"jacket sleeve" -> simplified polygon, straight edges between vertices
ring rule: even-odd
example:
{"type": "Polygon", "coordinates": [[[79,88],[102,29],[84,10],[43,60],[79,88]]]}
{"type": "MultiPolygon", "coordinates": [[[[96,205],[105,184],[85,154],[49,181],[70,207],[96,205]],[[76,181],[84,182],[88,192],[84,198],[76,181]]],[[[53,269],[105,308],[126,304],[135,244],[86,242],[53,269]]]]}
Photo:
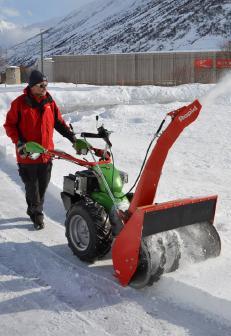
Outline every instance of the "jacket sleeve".
{"type": "Polygon", "coordinates": [[[55,130],[59,132],[62,136],[66,138],[72,142],[76,141],[75,140],[75,136],[71,129],[68,127],[61,115],[60,111],[55,102],[54,103],[54,109],[55,121],[54,126],[55,130]]]}
{"type": "Polygon", "coordinates": [[[17,99],[11,103],[11,107],[6,116],[6,120],[3,126],[4,126],[7,136],[11,138],[12,142],[16,145],[19,140],[18,124],[19,112],[19,103],[17,99]]]}

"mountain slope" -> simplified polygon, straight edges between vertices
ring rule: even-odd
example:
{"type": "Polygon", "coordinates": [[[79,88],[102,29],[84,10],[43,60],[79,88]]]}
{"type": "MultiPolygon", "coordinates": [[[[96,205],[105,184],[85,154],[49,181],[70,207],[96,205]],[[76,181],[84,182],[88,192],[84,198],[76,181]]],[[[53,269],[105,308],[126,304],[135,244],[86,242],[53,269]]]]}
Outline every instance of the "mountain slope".
{"type": "MultiPolygon", "coordinates": [[[[227,41],[230,37],[231,29],[231,6],[229,0],[206,0],[202,2],[198,0],[167,0],[163,1],[157,0],[102,0],[86,6],[82,10],[74,11],[49,30],[44,37],[45,43],[44,48],[46,56],[65,54],[73,54],[127,52],[141,52],[165,50],[210,49],[219,49],[223,41],[227,41]]],[[[33,64],[40,52],[40,36],[38,35],[12,48],[11,64],[33,64]]]]}

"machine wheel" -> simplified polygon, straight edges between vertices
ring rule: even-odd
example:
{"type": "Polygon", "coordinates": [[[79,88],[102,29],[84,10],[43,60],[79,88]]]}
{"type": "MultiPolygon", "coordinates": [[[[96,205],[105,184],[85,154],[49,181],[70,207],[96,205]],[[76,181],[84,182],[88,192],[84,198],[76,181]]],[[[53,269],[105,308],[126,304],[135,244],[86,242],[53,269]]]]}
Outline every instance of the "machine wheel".
{"type": "Polygon", "coordinates": [[[160,277],[164,271],[164,266],[166,261],[165,256],[165,250],[163,244],[162,238],[157,235],[153,236],[142,238],[138,265],[136,271],[131,280],[129,284],[132,287],[138,289],[142,288],[146,286],[152,286],[153,282],[158,281],[160,277]]]}
{"type": "Polygon", "coordinates": [[[69,211],[68,211],[65,223],[66,231],[66,236],[68,241],[68,245],[76,256],[83,261],[92,262],[96,259],[102,257],[107,254],[111,247],[112,240],[111,231],[111,226],[106,213],[103,207],[98,204],[94,203],[87,203],[81,200],[73,205],[69,211]]]}

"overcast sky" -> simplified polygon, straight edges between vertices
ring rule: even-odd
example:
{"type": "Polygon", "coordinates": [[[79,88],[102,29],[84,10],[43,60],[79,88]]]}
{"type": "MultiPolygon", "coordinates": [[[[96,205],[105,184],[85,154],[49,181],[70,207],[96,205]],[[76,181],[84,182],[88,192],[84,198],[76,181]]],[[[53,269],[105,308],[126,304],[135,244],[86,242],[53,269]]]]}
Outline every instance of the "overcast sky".
{"type": "Polygon", "coordinates": [[[0,0],[0,20],[4,20],[12,22],[16,24],[25,25],[48,20],[48,19],[63,16],[68,13],[75,9],[79,8],[85,4],[92,2],[94,0],[0,0]]]}

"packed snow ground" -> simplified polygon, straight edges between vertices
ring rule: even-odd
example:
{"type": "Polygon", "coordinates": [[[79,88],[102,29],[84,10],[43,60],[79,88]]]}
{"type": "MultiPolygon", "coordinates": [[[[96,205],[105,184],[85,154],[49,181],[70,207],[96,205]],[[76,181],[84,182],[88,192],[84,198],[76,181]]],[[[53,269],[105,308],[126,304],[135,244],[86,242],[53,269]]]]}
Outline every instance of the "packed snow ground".
{"type": "MultiPolygon", "coordinates": [[[[231,156],[229,143],[231,126],[231,111],[230,77],[217,86],[197,84],[169,88],[149,86],[139,87],[104,87],[55,83],[49,85],[49,90],[59,105],[66,121],[72,123],[77,133],[84,131],[94,132],[96,125],[95,116],[100,115],[99,123],[103,123],[105,127],[113,131],[111,138],[114,157],[116,166],[129,173],[129,183],[126,190],[132,185],[138,173],[149,142],[167,112],[187,104],[198,98],[204,106],[198,119],[185,130],[169,153],[161,178],[156,201],[164,201],[182,197],[218,194],[218,203],[215,220],[215,224],[222,240],[222,251],[220,257],[193,265],[186,257],[181,260],[180,269],[173,273],[164,275],[159,282],[148,288],[137,290],[121,287],[114,277],[110,254],[100,261],[92,265],[83,264],[73,255],[67,245],[64,227],[65,213],[60,197],[63,175],[76,171],[77,166],[63,161],[54,161],[52,178],[46,197],[45,212],[46,228],[42,231],[34,231],[31,223],[25,214],[26,210],[23,186],[18,175],[15,160],[14,147],[6,136],[2,126],[11,101],[22,92],[23,86],[0,86],[0,179],[1,183],[0,208],[0,327],[1,335],[122,335],[153,335],[157,336],[172,335],[183,335],[206,336],[231,335],[231,230],[230,226],[231,214],[230,206],[231,156]]],[[[55,137],[56,148],[75,154],[70,143],[56,132],[55,137]]]]}

